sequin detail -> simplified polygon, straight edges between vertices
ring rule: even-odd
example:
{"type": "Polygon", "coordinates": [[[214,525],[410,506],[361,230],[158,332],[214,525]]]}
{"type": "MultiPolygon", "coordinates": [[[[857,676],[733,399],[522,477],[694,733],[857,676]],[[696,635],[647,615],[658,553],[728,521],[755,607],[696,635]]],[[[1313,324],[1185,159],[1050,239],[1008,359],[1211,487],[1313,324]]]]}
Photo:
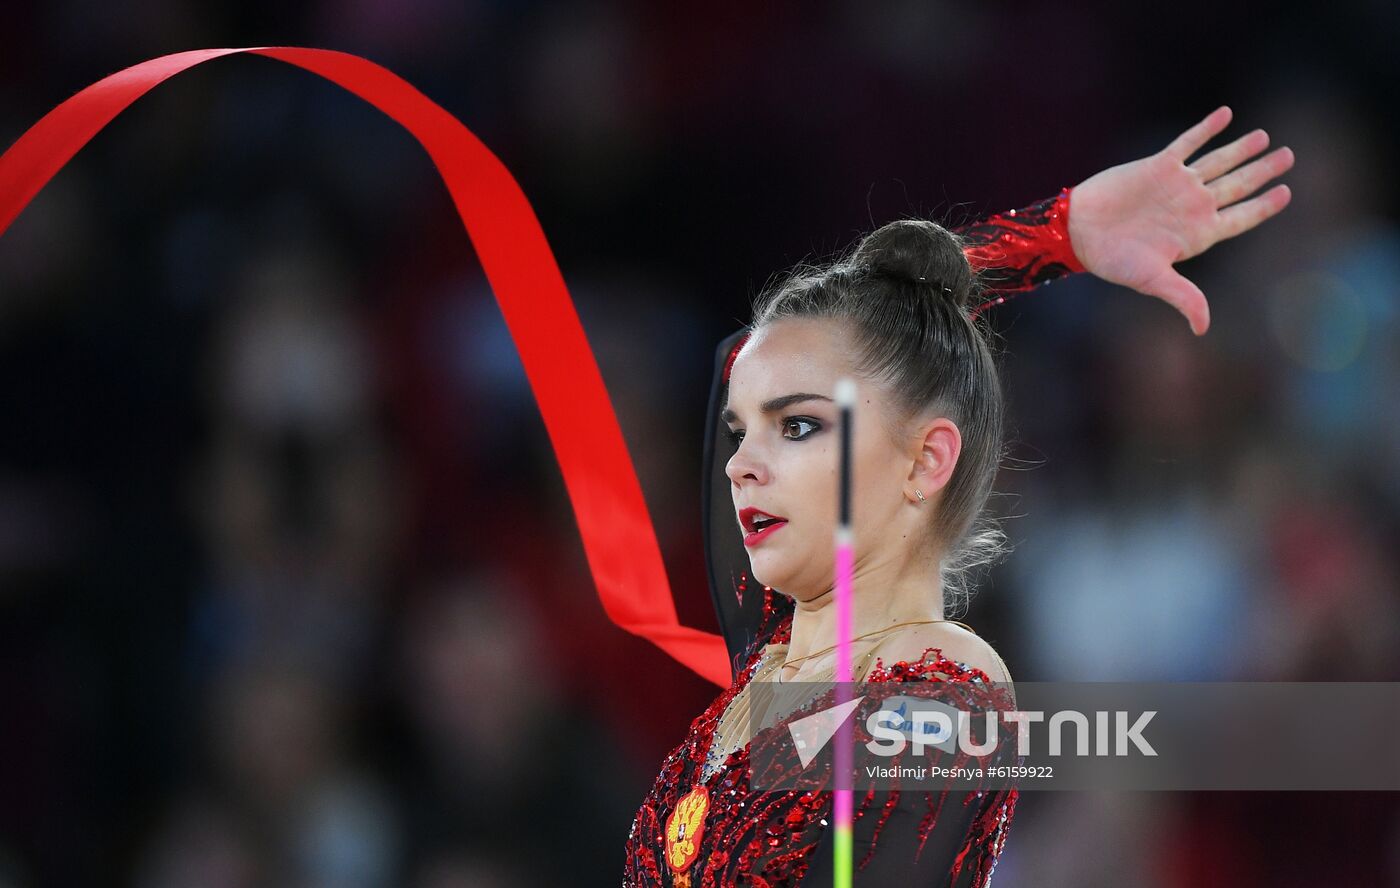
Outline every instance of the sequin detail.
{"type": "MultiPolygon", "coordinates": [[[[704,767],[719,721],[735,696],[754,678],[769,644],[790,642],[791,602],[764,586],[763,627],[745,653],[744,667],[734,682],[691,724],[687,737],[662,763],[661,771],[633,820],[626,848],[623,886],[673,886],[681,883],[698,888],[726,888],[730,886],[795,886],[801,883],[830,827],[833,795],[830,790],[754,791],[748,742],[726,756],[707,777],[704,767]],[[709,803],[693,862],[679,879],[666,865],[667,825],[684,799],[691,796],[701,787],[709,803]]],[[[900,803],[900,791],[857,791],[854,816],[859,830],[863,818],[874,839],[855,863],[862,871],[883,854],[916,861],[946,810],[945,804],[966,806],[973,814],[949,867],[946,885],[971,871],[971,885],[985,885],[1005,842],[1018,792],[1012,789],[940,793],[910,790],[911,800],[921,796],[916,836],[890,847],[883,830],[900,803]]],[[[967,689],[992,687],[992,681],[983,671],[944,657],[940,649],[930,647],[918,661],[876,662],[865,682],[946,681],[967,689]]]]}
{"type": "Polygon", "coordinates": [[[1086,270],[1073,250],[1068,229],[1071,188],[1065,186],[1057,195],[1034,203],[1027,207],[993,215],[956,231],[965,241],[965,253],[987,291],[996,295],[978,305],[972,312],[974,316],[991,306],[1003,304],[1015,295],[1032,290],[1057,278],[1086,270]]]}

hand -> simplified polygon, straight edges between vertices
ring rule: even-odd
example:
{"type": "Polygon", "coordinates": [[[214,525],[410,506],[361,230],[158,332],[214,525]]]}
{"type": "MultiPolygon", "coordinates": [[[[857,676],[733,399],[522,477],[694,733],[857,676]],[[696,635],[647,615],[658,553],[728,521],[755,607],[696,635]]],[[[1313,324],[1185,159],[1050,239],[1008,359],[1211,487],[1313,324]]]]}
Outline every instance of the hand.
{"type": "Polygon", "coordinates": [[[1172,264],[1198,255],[1217,243],[1251,229],[1281,211],[1290,201],[1291,191],[1282,183],[1255,197],[1243,201],[1265,183],[1291,168],[1295,157],[1286,146],[1244,166],[1239,166],[1269,145],[1267,132],[1258,129],[1187,164],[1185,160],[1225,127],[1233,117],[1229,106],[1221,106],[1154,155],[1104,170],[1075,186],[1071,193],[1068,229],[1075,254],[1088,271],[1096,276],[1166,301],[1185,316],[1196,336],[1205,334],[1210,322],[1209,307],[1201,290],[1174,270],[1172,264]]]}

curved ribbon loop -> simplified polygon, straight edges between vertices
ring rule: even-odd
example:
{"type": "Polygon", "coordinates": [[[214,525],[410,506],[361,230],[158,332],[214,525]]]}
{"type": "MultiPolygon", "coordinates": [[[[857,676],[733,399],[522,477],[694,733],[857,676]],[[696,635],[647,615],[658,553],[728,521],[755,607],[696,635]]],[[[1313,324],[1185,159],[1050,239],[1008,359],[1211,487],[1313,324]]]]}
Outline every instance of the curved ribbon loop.
{"type": "Polygon", "coordinates": [[[164,80],[212,59],[243,53],[267,56],[315,73],[363,99],[402,125],[423,145],[448,188],[514,339],[558,459],[598,593],[608,617],[622,628],[651,641],[682,664],[722,687],[731,681],[726,649],[721,636],[680,625],[651,519],[607,391],[553,254],[527,198],[503,163],[458,120],[394,73],[359,56],[331,50],[291,47],[258,47],[188,51],[149,60],[108,76],[63,102],[23,134],[0,158],[0,235],[75,153],[127,107],[164,80]],[[568,433],[580,426],[591,430],[587,436],[568,433]]]}

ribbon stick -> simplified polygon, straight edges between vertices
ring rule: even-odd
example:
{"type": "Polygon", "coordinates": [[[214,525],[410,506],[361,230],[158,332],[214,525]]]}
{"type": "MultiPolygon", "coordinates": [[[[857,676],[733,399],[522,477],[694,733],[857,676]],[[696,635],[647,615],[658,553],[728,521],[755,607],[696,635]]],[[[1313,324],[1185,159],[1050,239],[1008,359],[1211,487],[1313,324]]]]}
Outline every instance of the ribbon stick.
{"type": "Polygon", "coordinates": [[[561,469],[599,596],[609,618],[622,628],[651,641],[682,664],[722,687],[731,682],[726,650],[721,636],[680,625],[651,519],[607,391],[553,254],[527,198],[503,163],[456,118],[392,72],[359,56],[330,50],[292,47],[254,47],[186,51],[143,62],[99,80],[50,111],[0,156],[0,235],[63,166],[114,118],[151,89],[175,75],[213,59],[236,54],[262,55],[308,70],[346,89],[398,122],[421,143],[444,180],[497,299],[520,355],[561,469]]]}
{"type": "MultiPolygon", "coordinates": [[[[855,381],[848,376],[837,380],[834,390],[834,399],[840,414],[840,458],[838,521],[835,533],[835,568],[834,601],[837,611],[836,625],[837,649],[834,703],[838,707],[851,700],[853,675],[851,650],[853,597],[854,541],[852,526],[852,477],[853,413],[857,395],[855,381]]],[[[850,888],[853,876],[853,803],[851,781],[853,758],[851,721],[849,717],[841,722],[836,735],[833,768],[835,786],[833,803],[834,855],[833,879],[835,888],[850,888]]]]}

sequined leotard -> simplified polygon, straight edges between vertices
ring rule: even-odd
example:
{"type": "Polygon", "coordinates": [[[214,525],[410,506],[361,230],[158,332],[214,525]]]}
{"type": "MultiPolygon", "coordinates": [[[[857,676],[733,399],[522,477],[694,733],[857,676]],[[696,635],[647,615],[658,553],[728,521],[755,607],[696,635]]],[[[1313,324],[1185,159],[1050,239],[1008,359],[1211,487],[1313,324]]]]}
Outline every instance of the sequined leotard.
{"type": "MultiPolygon", "coordinates": [[[[723,468],[733,451],[717,420],[733,360],[747,335],[743,329],[726,338],[717,351],[706,440],[705,541],[713,596],[722,630],[733,658],[734,680],[691,725],[685,741],[670,753],[632,824],[626,848],[623,886],[788,886],[832,884],[831,791],[752,791],[748,744],[708,768],[704,766],[722,716],[775,648],[789,639],[792,601],[767,587],[749,588],[747,554],[733,526],[733,509],[723,468]],[[690,816],[697,837],[681,870],[667,861],[666,825],[675,813],[690,816]]],[[[985,888],[1006,837],[1017,799],[1015,788],[978,791],[857,791],[855,798],[855,883],[985,888]]],[[[1084,270],[1069,245],[1068,228],[1069,188],[1023,209],[996,214],[956,231],[964,238],[966,253],[987,290],[979,311],[1059,277],[1084,270]]],[[[948,681],[996,690],[986,675],[929,649],[919,662],[876,663],[865,682],[948,681]]]]}
{"type": "MultiPolygon", "coordinates": [[[[743,692],[765,659],[790,640],[791,609],[772,606],[784,597],[766,588],[767,614],[775,626],[753,650],[735,683],[693,721],[685,741],[667,756],[657,780],[633,822],[627,846],[624,886],[765,886],[830,885],[832,881],[831,817],[833,792],[825,790],[754,790],[750,742],[718,761],[709,755],[725,710],[743,692]],[[677,828],[672,814],[687,816],[687,805],[699,810],[690,818],[693,846],[685,849],[677,867],[673,857],[686,831],[677,828]]],[[[857,885],[986,886],[1014,811],[1017,790],[990,786],[978,791],[877,790],[858,787],[855,795],[854,848],[857,885]]],[[[919,662],[875,663],[864,685],[907,682],[954,682],[985,689],[986,694],[1004,693],[982,671],[944,657],[939,649],[929,648],[919,662]]],[[[830,766],[816,778],[818,787],[830,785],[830,766]]],[[[855,742],[864,743],[871,737],[856,725],[855,742]]],[[[1000,750],[1015,749],[1006,736],[1000,750]]],[[[1013,763],[1018,760],[1003,756],[995,761],[1013,763]]]]}

